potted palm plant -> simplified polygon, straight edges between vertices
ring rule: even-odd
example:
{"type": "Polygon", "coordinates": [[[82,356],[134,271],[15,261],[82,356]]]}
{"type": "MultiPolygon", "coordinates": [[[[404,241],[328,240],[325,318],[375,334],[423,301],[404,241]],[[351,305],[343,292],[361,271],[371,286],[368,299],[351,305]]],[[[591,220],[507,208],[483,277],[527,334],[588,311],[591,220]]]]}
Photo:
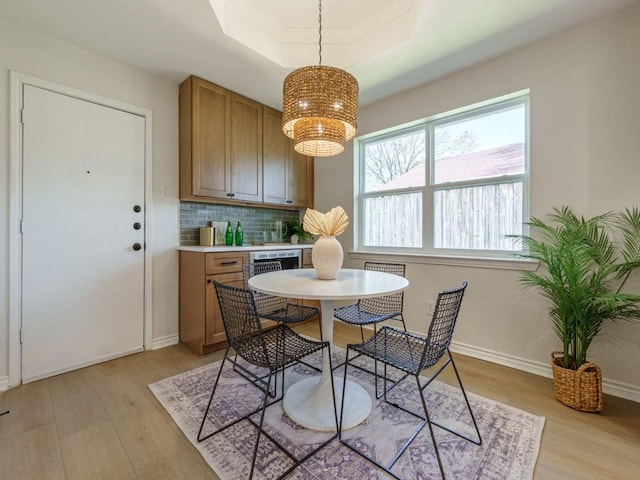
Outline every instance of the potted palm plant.
{"type": "Polygon", "coordinates": [[[512,236],[522,242],[523,252],[520,256],[538,261],[543,271],[521,271],[520,281],[526,286],[538,288],[550,301],[553,330],[562,342],[563,352],[552,352],[552,366],[556,399],[578,410],[597,412],[602,410],[602,376],[599,368],[587,360],[588,347],[607,321],[618,319],[640,320],[640,296],[622,291],[631,273],[640,266],[640,210],[636,207],[619,212],[611,212],[588,219],[578,216],[567,206],[560,208],[554,208],[547,221],[533,217],[528,224],[532,234],[512,236]]]}

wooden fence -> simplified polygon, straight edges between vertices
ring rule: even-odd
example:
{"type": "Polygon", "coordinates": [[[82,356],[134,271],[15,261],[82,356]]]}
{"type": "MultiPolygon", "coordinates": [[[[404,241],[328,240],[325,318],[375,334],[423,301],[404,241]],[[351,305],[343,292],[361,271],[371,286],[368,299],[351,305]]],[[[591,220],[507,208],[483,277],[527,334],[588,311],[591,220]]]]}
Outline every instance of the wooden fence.
{"type": "MultiPolygon", "coordinates": [[[[511,234],[522,234],[522,182],[495,184],[435,190],[433,202],[433,247],[447,249],[519,251],[520,246],[504,236],[511,234]]],[[[423,248],[423,204],[421,191],[404,194],[393,194],[366,198],[364,207],[365,219],[363,238],[363,245],[368,246],[423,248]]]]}

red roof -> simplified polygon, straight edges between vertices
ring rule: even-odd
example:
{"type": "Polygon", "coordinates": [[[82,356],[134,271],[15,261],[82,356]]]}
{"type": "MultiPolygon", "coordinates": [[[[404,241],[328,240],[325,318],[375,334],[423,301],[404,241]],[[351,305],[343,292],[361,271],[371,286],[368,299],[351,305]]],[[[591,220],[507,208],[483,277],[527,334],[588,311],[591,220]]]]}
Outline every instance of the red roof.
{"type": "MultiPolygon", "coordinates": [[[[525,151],[523,142],[457,156],[447,157],[436,161],[434,183],[442,183],[465,180],[495,177],[524,173],[524,161],[525,151]]],[[[424,164],[420,164],[410,170],[406,173],[372,190],[377,191],[405,188],[413,186],[424,185],[424,177],[425,173],[424,164]]]]}

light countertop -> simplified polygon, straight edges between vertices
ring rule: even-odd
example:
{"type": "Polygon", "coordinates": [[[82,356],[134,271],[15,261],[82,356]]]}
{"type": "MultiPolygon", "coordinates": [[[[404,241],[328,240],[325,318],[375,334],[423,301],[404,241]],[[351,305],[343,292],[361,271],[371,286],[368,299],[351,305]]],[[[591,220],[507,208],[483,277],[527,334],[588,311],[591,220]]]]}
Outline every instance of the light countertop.
{"type": "Polygon", "coordinates": [[[222,252],[255,251],[289,250],[296,249],[311,249],[314,244],[305,244],[276,243],[272,244],[263,244],[236,246],[227,246],[223,245],[209,246],[178,246],[176,250],[185,251],[208,253],[222,252]]]}

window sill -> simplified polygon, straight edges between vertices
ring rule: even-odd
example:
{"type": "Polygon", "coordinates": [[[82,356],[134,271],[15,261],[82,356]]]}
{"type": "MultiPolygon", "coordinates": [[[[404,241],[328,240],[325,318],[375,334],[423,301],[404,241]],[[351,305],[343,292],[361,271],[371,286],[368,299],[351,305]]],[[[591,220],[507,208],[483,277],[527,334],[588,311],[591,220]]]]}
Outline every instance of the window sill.
{"type": "Polygon", "coordinates": [[[350,259],[368,260],[372,258],[383,260],[400,261],[408,263],[442,265],[464,267],[497,269],[508,270],[526,270],[535,271],[538,267],[538,262],[530,260],[513,258],[497,258],[462,256],[455,256],[423,254],[365,251],[349,251],[348,255],[350,259]]]}

